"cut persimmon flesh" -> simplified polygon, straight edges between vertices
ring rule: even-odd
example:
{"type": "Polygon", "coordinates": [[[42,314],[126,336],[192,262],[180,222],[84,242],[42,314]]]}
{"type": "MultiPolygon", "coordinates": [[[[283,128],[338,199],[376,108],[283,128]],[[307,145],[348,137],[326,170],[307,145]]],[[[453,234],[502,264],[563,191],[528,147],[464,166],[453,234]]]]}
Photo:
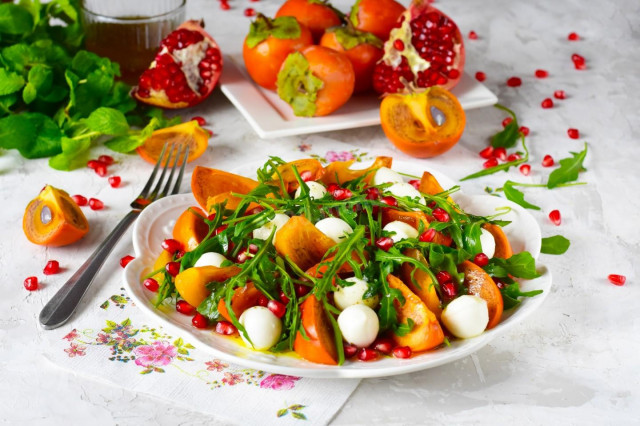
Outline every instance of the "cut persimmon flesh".
{"type": "Polygon", "coordinates": [[[247,194],[260,184],[255,180],[231,173],[220,170],[197,166],[192,173],[191,186],[192,192],[196,200],[201,207],[207,208],[209,197],[214,197],[220,194],[234,192],[232,193],[247,194]]]}
{"type": "Polygon", "coordinates": [[[511,257],[513,255],[513,251],[509,241],[501,227],[497,225],[487,223],[483,225],[484,229],[491,233],[494,238],[495,242],[495,248],[494,257],[506,259],[511,257]]]}
{"type": "MultiPolygon", "coordinates": [[[[428,171],[424,171],[421,179],[419,185],[419,191],[426,194],[432,195],[436,195],[441,193],[445,191],[436,178],[428,171]]],[[[454,203],[451,197],[447,195],[447,201],[452,204],[454,203]]]]}
{"type": "Polygon", "coordinates": [[[207,216],[202,210],[197,207],[190,207],[181,214],[175,223],[172,234],[174,239],[182,243],[186,251],[193,251],[207,235],[209,231],[209,227],[203,219],[207,216]]]}
{"type": "MultiPolygon", "coordinates": [[[[244,311],[259,304],[259,299],[263,295],[261,291],[255,287],[253,283],[248,283],[243,287],[239,287],[234,290],[231,301],[231,307],[237,320],[241,316],[244,311]]],[[[218,304],[218,310],[221,316],[232,323],[232,319],[227,308],[225,299],[223,297],[218,304]]]]}
{"type": "Polygon", "coordinates": [[[487,303],[489,318],[487,329],[495,327],[500,321],[504,305],[501,293],[499,289],[491,277],[480,267],[469,261],[465,261],[458,266],[458,271],[465,274],[464,283],[470,294],[475,295],[485,300],[487,303]]]}
{"type": "Polygon", "coordinates": [[[56,247],[71,244],[83,237],[89,230],[88,221],[78,206],[65,191],[47,185],[36,198],[28,204],[23,217],[23,230],[27,238],[34,244],[56,247]]]}
{"type": "Polygon", "coordinates": [[[304,181],[315,181],[321,178],[325,174],[325,169],[319,161],[315,159],[301,159],[278,166],[277,171],[279,171],[272,176],[273,184],[278,185],[281,178],[288,193],[294,191],[300,186],[294,172],[294,167],[304,181]]]}
{"type": "MultiPolygon", "coordinates": [[[[440,300],[430,275],[426,272],[407,262],[402,264],[400,271],[402,280],[409,288],[412,292],[422,300],[430,311],[433,312],[439,321],[442,310],[440,300]]],[[[408,248],[402,253],[427,266],[429,264],[419,249],[408,248]]]]}
{"type": "Polygon", "coordinates": [[[335,343],[333,329],[322,302],[313,295],[311,295],[300,305],[301,315],[301,324],[306,334],[306,339],[299,330],[294,341],[294,351],[308,361],[322,364],[333,365],[337,365],[338,361],[337,349],[335,343]]]}
{"type": "MultiPolygon", "coordinates": [[[[166,142],[172,148],[176,145],[182,146],[189,145],[189,152],[187,162],[191,162],[201,156],[205,151],[208,145],[209,133],[198,125],[197,121],[190,121],[181,124],[154,131],[150,137],[146,139],[144,143],[136,149],[139,155],[146,161],[152,164],[156,164],[166,142]]],[[[165,159],[163,165],[166,163],[167,153],[165,153],[165,159]]],[[[183,160],[181,155],[180,160],[183,160]]]]}
{"type": "Polygon", "coordinates": [[[447,90],[437,86],[433,86],[420,93],[392,94],[385,96],[380,107],[380,115],[382,128],[388,139],[400,150],[407,154],[421,158],[427,158],[439,155],[447,151],[458,142],[465,128],[466,118],[464,111],[457,98],[447,90]]]}
{"type": "Polygon", "coordinates": [[[336,244],[333,240],[328,237],[317,228],[304,216],[295,216],[290,219],[278,231],[278,238],[276,239],[275,246],[277,252],[284,257],[288,256],[296,265],[305,270],[317,264],[324,256],[327,251],[336,244]]]}
{"type": "Polygon", "coordinates": [[[242,270],[235,266],[223,267],[219,268],[214,266],[205,266],[201,267],[194,267],[186,269],[178,274],[175,279],[175,287],[180,296],[191,305],[197,307],[207,298],[211,291],[205,286],[211,282],[222,282],[238,274],[242,270]]]}
{"type": "Polygon", "coordinates": [[[337,183],[342,184],[356,179],[366,174],[368,175],[364,178],[365,183],[370,183],[376,170],[382,167],[392,168],[392,158],[381,156],[376,158],[373,164],[369,168],[354,170],[349,167],[356,161],[354,160],[332,162],[325,167],[325,171],[321,179],[324,184],[328,185],[332,183],[337,183]]]}

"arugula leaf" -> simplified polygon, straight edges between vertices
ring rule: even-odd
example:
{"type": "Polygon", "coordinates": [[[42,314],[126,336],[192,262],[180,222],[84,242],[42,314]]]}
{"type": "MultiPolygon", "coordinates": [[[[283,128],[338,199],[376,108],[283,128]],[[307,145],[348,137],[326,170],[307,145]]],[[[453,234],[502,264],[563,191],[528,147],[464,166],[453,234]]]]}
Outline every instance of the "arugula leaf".
{"type": "Polygon", "coordinates": [[[570,246],[570,241],[566,238],[560,235],[556,235],[551,237],[542,238],[541,253],[547,254],[558,255],[563,254],[567,251],[570,246]]]}
{"type": "Polygon", "coordinates": [[[512,255],[509,259],[495,258],[490,259],[489,264],[483,268],[487,273],[498,278],[507,278],[511,276],[527,279],[533,279],[540,276],[536,270],[535,260],[529,252],[524,251],[524,252],[512,255]]]}
{"type": "Polygon", "coordinates": [[[26,33],[30,33],[34,24],[34,19],[30,12],[21,6],[10,3],[2,3],[0,6],[0,34],[20,35],[26,33]]]}
{"type": "Polygon", "coordinates": [[[560,160],[560,167],[552,172],[549,177],[547,187],[551,189],[561,184],[577,180],[580,172],[584,170],[583,163],[587,154],[587,145],[585,142],[584,146],[584,150],[578,153],[572,152],[571,151],[572,157],[560,160]]]}
{"type": "Polygon", "coordinates": [[[540,210],[540,207],[532,204],[528,202],[524,199],[524,193],[514,187],[514,182],[509,180],[504,184],[503,189],[504,193],[507,199],[525,208],[537,210],[540,210]]]}
{"type": "Polygon", "coordinates": [[[507,310],[515,307],[522,302],[518,299],[521,297],[533,297],[543,292],[543,290],[535,290],[526,292],[522,292],[520,288],[519,283],[515,282],[501,289],[500,289],[502,296],[504,304],[504,309],[507,310]]]}
{"type": "Polygon", "coordinates": [[[410,333],[413,328],[415,324],[415,323],[411,318],[407,318],[407,323],[399,324],[394,325],[393,330],[396,335],[400,337],[406,336],[406,335],[410,333]]]}
{"type": "Polygon", "coordinates": [[[495,107],[504,111],[508,113],[512,117],[512,121],[505,126],[503,130],[494,135],[491,139],[491,145],[495,148],[503,147],[504,148],[510,148],[514,146],[521,135],[520,134],[519,127],[516,115],[510,110],[502,105],[496,104],[495,107]]]}
{"type": "Polygon", "coordinates": [[[23,77],[16,73],[7,70],[3,68],[0,68],[0,96],[11,94],[18,91],[25,85],[25,81],[23,77]]]}
{"type": "Polygon", "coordinates": [[[507,162],[497,165],[497,166],[482,170],[464,177],[459,181],[463,181],[485,176],[490,175],[496,173],[500,171],[507,171],[511,168],[527,162],[529,159],[529,152],[525,142],[525,138],[522,134],[521,137],[522,144],[525,155],[521,159],[507,162]]]}

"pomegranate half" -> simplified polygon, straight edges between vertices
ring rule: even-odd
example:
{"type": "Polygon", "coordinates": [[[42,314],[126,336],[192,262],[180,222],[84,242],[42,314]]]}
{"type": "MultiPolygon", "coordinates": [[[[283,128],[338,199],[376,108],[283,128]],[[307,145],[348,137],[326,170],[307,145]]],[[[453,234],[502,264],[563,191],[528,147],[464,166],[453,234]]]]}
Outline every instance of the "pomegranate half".
{"type": "Polygon", "coordinates": [[[384,46],[385,54],[374,70],[373,83],[374,89],[380,94],[404,92],[408,83],[414,88],[424,88],[438,85],[450,90],[457,84],[463,73],[465,54],[462,34],[453,20],[443,13],[429,4],[427,0],[414,0],[407,10],[401,15],[384,46]]]}
{"type": "Polygon", "coordinates": [[[139,80],[138,86],[132,88],[132,96],[144,103],[170,109],[177,109],[196,105],[208,97],[215,87],[222,72],[223,60],[220,50],[214,39],[204,31],[202,21],[191,20],[183,23],[163,40],[154,60],[148,69],[144,71],[139,80]]]}

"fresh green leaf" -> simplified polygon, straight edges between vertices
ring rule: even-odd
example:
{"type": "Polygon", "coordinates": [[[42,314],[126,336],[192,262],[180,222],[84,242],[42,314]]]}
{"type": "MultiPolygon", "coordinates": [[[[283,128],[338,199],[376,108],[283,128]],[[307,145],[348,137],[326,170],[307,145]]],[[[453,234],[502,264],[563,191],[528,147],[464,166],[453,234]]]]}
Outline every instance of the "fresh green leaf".
{"type": "Polygon", "coordinates": [[[524,193],[513,186],[515,183],[509,180],[504,184],[503,189],[504,193],[507,199],[525,208],[536,210],[540,210],[540,207],[532,204],[528,202],[524,199],[524,193]]]}
{"type": "Polygon", "coordinates": [[[34,24],[34,19],[30,12],[24,8],[18,5],[10,3],[2,3],[0,6],[0,34],[21,35],[25,33],[30,33],[34,24]]]}
{"type": "Polygon", "coordinates": [[[73,138],[63,137],[61,141],[62,153],[61,153],[49,159],[49,166],[57,170],[68,171],[79,167],[86,163],[89,149],[91,144],[91,138],[73,138]]]}
{"type": "Polygon", "coordinates": [[[9,149],[16,149],[26,158],[37,158],[46,157],[57,154],[61,151],[61,140],[62,134],[55,122],[45,115],[38,113],[22,113],[24,114],[11,115],[4,118],[0,119],[0,148],[9,149]]]}
{"type": "Polygon", "coordinates": [[[556,235],[551,237],[542,238],[541,253],[547,254],[558,255],[563,254],[567,251],[570,246],[570,241],[566,238],[560,235],[556,235]]]}
{"type": "Polygon", "coordinates": [[[587,145],[585,142],[584,150],[578,153],[572,152],[571,151],[572,157],[560,160],[560,167],[555,170],[550,174],[547,187],[551,189],[561,184],[578,180],[579,172],[584,171],[583,164],[587,154],[587,145]]]}
{"type": "Polygon", "coordinates": [[[299,420],[307,420],[307,418],[304,414],[300,412],[292,411],[291,413],[292,417],[293,417],[299,420]]]}
{"type": "Polygon", "coordinates": [[[491,275],[499,278],[503,278],[511,276],[527,279],[534,279],[540,276],[536,270],[535,260],[529,252],[524,251],[513,255],[509,259],[495,258],[490,259],[489,264],[484,267],[485,271],[491,275]]]}
{"type": "Polygon", "coordinates": [[[521,297],[533,297],[543,292],[543,290],[535,290],[527,292],[522,292],[518,282],[515,282],[505,287],[500,290],[503,298],[504,305],[504,309],[507,310],[513,308],[522,302],[518,299],[521,297]]]}
{"type": "Polygon", "coordinates": [[[415,324],[415,323],[411,318],[407,318],[407,323],[393,325],[395,326],[393,327],[395,335],[401,337],[405,336],[410,333],[413,328],[415,324]]]}
{"type": "Polygon", "coordinates": [[[12,69],[18,72],[22,72],[29,63],[31,63],[33,54],[31,47],[24,43],[19,43],[3,48],[1,52],[3,62],[7,64],[12,69]]]}
{"type": "Polygon", "coordinates": [[[0,68],[0,96],[11,94],[18,91],[25,85],[25,81],[23,77],[16,73],[7,70],[3,68],[0,68]]]}
{"type": "Polygon", "coordinates": [[[121,135],[126,134],[129,129],[129,126],[123,113],[115,109],[105,107],[101,107],[92,112],[85,121],[86,125],[93,131],[108,135],[121,135]]]}
{"type": "Polygon", "coordinates": [[[521,139],[523,148],[525,155],[521,159],[507,162],[497,165],[497,166],[485,169],[464,177],[459,180],[463,181],[477,178],[493,174],[502,171],[507,171],[511,168],[527,162],[529,159],[529,152],[525,142],[525,137],[521,135],[521,139]]]}
{"type": "Polygon", "coordinates": [[[367,32],[359,31],[354,28],[337,26],[327,29],[325,33],[334,33],[339,44],[346,50],[352,49],[359,45],[366,44],[380,48],[382,48],[383,44],[381,40],[371,33],[367,32]]]}
{"type": "Polygon", "coordinates": [[[495,107],[504,111],[508,113],[512,117],[512,121],[505,126],[503,130],[494,135],[491,139],[491,145],[495,148],[503,147],[504,148],[509,148],[513,147],[516,143],[519,137],[521,137],[518,123],[516,115],[510,110],[502,105],[496,104],[495,107]]]}
{"type": "Polygon", "coordinates": [[[288,409],[284,408],[285,409],[278,410],[277,415],[278,418],[284,416],[289,412],[288,409]]]}

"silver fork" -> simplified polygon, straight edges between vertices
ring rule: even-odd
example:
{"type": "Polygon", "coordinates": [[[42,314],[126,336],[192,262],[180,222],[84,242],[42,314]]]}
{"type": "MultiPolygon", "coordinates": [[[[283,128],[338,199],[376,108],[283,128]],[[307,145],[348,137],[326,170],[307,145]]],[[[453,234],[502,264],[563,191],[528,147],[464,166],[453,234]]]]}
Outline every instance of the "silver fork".
{"type": "Polygon", "coordinates": [[[113,248],[124,233],[135,220],[143,209],[153,202],[168,195],[170,190],[176,169],[180,167],[177,179],[170,193],[172,195],[178,193],[183,176],[189,149],[187,144],[185,150],[179,145],[175,145],[169,148],[165,162],[163,161],[168,144],[165,144],[158,160],[145,186],[138,197],[131,203],[132,211],[126,215],[81,267],[77,271],[59,290],[41,311],[39,318],[41,325],[46,329],[54,329],[66,323],[73,313],[113,248]],[[158,171],[164,162],[160,176],[153,190],[151,190],[158,171]],[[163,189],[165,176],[169,167],[171,170],[163,189]],[[183,158],[179,167],[178,163],[181,157],[183,158]]]}

